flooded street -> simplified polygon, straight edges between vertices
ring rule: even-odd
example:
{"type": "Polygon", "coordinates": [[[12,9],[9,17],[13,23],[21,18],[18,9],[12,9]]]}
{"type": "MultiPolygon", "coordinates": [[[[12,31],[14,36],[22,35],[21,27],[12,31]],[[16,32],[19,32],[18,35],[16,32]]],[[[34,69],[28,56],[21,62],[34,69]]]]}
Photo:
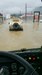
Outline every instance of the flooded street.
{"type": "Polygon", "coordinates": [[[31,21],[27,23],[22,23],[23,29],[23,31],[15,31],[17,32],[13,31],[9,31],[9,28],[8,19],[4,24],[0,25],[0,51],[14,50],[16,50],[24,48],[29,48],[27,49],[31,48],[35,48],[40,47],[42,46],[42,23],[34,23],[31,21]]]}

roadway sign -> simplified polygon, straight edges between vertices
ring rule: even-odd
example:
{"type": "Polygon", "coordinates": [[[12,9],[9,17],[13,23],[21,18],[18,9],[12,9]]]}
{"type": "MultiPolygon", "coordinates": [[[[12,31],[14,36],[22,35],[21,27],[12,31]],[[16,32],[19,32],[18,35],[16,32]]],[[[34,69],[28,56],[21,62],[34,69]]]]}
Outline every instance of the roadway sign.
{"type": "Polygon", "coordinates": [[[40,18],[40,11],[34,11],[33,22],[39,22],[40,18]]]}

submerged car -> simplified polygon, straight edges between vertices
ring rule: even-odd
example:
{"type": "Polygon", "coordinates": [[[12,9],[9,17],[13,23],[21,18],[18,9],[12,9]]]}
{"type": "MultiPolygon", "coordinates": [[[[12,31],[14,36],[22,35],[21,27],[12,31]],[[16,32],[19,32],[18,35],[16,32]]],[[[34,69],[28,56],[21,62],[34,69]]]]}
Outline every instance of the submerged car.
{"type": "Polygon", "coordinates": [[[22,25],[21,27],[18,23],[14,23],[13,25],[9,26],[9,30],[12,31],[23,31],[22,25]]]}

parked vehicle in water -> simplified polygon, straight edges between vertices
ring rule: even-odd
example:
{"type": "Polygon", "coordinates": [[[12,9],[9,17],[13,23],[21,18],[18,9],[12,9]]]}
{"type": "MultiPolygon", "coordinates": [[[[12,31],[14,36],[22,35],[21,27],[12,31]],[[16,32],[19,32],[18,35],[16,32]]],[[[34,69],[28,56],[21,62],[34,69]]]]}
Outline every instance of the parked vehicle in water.
{"type": "Polygon", "coordinates": [[[18,23],[14,23],[13,25],[9,26],[9,30],[12,31],[23,31],[22,25],[21,27],[18,23]]]}

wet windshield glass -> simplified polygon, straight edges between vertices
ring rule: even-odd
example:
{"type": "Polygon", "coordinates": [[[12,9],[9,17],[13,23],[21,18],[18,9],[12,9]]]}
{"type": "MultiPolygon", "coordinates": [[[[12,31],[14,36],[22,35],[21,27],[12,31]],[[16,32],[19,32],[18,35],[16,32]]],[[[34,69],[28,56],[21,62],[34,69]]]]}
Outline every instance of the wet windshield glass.
{"type": "Polygon", "coordinates": [[[0,50],[3,51],[7,51],[18,50],[19,48],[19,50],[24,48],[29,49],[34,48],[38,48],[42,46],[42,1],[40,0],[0,0],[0,50]],[[18,24],[17,25],[18,26],[13,26],[13,23],[15,25],[14,23],[18,24]]]}

